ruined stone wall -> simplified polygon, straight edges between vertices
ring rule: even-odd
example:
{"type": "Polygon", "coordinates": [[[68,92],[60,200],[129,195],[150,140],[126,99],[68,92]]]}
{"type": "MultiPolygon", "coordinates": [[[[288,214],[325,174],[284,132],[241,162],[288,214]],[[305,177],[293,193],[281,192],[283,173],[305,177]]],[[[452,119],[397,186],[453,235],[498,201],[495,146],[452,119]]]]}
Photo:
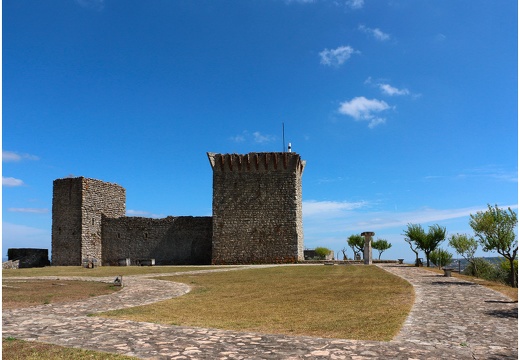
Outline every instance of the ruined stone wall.
{"type": "Polygon", "coordinates": [[[207,153],[213,170],[213,246],[212,263],[217,264],[292,262],[303,260],[302,186],[301,179],[305,164],[297,153],[251,153],[244,155],[207,153]]]}
{"type": "Polygon", "coordinates": [[[132,266],[137,264],[137,260],[155,259],[155,265],[207,264],[211,263],[212,217],[198,217],[184,216],[182,217],[169,217],[161,219],[155,219],[138,217],[104,218],[102,229],[103,256],[102,260],[105,265],[117,265],[120,259],[130,258],[132,266]]]}
{"type": "Polygon", "coordinates": [[[48,257],[48,249],[22,248],[8,248],[8,261],[19,261],[18,268],[23,268],[44,267],[50,265],[48,257]]]}
{"type": "Polygon", "coordinates": [[[55,179],[53,186],[53,205],[52,244],[52,265],[82,265],[82,259],[98,259],[99,266],[102,257],[101,240],[101,224],[102,216],[117,218],[125,215],[126,209],[126,198],[125,189],[119,185],[98,180],[80,177],[76,178],[55,179]]]}

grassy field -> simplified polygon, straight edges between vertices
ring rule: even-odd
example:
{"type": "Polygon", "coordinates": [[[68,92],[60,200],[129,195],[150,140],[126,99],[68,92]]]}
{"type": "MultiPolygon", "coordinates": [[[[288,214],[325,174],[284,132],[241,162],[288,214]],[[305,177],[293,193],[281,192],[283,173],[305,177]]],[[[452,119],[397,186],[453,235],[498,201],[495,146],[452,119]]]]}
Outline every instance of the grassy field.
{"type": "Polygon", "coordinates": [[[153,322],[177,325],[196,326],[255,332],[371,340],[390,340],[400,329],[413,303],[414,298],[413,289],[409,283],[374,266],[288,266],[196,275],[181,275],[160,279],[187,283],[193,287],[193,291],[184,296],[151,305],[109,312],[102,315],[132,320],[153,322]]]}
{"type": "Polygon", "coordinates": [[[90,281],[89,282],[79,281],[30,280],[21,280],[11,279],[2,281],[2,309],[9,309],[20,308],[38,305],[65,302],[79,300],[90,297],[109,294],[120,289],[120,287],[116,287],[110,284],[90,281]]]}
{"type": "Polygon", "coordinates": [[[105,266],[89,269],[79,266],[48,266],[50,267],[38,268],[10,269],[2,270],[2,278],[23,277],[56,276],[77,276],[100,277],[124,275],[144,275],[164,273],[173,273],[198,270],[207,270],[223,267],[209,266],[128,266],[105,266]]]}

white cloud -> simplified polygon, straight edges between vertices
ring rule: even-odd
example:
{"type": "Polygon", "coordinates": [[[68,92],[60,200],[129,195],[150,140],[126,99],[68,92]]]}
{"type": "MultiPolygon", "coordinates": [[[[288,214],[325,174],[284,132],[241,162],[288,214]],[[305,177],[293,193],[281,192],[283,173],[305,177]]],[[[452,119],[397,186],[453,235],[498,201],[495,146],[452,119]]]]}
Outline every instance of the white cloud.
{"type": "Polygon", "coordinates": [[[348,0],[347,2],[346,0],[346,5],[353,9],[361,9],[364,5],[364,0],[348,0]]]}
{"type": "Polygon", "coordinates": [[[16,187],[24,185],[24,183],[22,180],[11,177],[3,177],[2,175],[2,186],[11,187],[16,187]]]}
{"type": "Polygon", "coordinates": [[[401,95],[408,95],[410,94],[409,90],[405,88],[403,89],[399,89],[387,84],[380,83],[378,85],[381,91],[385,94],[390,96],[401,95]]]}
{"type": "Polygon", "coordinates": [[[13,212],[32,213],[38,213],[40,214],[49,213],[49,209],[43,208],[9,208],[7,209],[9,212],[13,212]]]}
{"type": "Polygon", "coordinates": [[[346,62],[350,58],[353,53],[360,53],[349,46],[341,46],[335,49],[325,49],[319,53],[321,59],[320,62],[321,64],[329,66],[339,66],[346,62]]]}
{"type": "Polygon", "coordinates": [[[373,37],[377,40],[381,41],[385,41],[390,39],[390,35],[386,33],[385,33],[378,28],[371,28],[367,27],[364,25],[359,25],[358,29],[361,31],[366,33],[373,37]]]}
{"type": "Polygon", "coordinates": [[[15,152],[9,151],[2,151],[2,161],[5,162],[18,162],[22,160],[39,160],[38,156],[27,154],[20,154],[15,152]]]}
{"type": "Polygon", "coordinates": [[[230,140],[234,142],[240,143],[241,142],[245,142],[246,138],[245,137],[246,134],[241,134],[243,135],[238,135],[230,137],[230,140]]]}
{"type": "Polygon", "coordinates": [[[275,140],[276,139],[275,136],[274,136],[267,134],[263,134],[259,132],[255,132],[253,133],[254,141],[257,143],[262,143],[271,142],[275,140]]]}
{"type": "Polygon", "coordinates": [[[365,207],[367,203],[363,201],[355,202],[347,202],[325,201],[317,201],[312,200],[308,201],[304,201],[302,204],[303,216],[324,216],[328,217],[334,214],[340,214],[345,211],[348,211],[365,207]]]}
{"type": "Polygon", "coordinates": [[[229,138],[232,142],[241,143],[248,141],[256,143],[267,143],[271,142],[276,141],[276,136],[268,134],[262,134],[262,133],[258,131],[251,133],[249,131],[245,130],[241,133],[243,134],[238,134],[229,138]]]}
{"type": "Polygon", "coordinates": [[[371,100],[364,97],[355,97],[354,99],[341,103],[338,111],[342,114],[353,117],[357,121],[369,121],[369,128],[372,128],[380,124],[384,123],[387,119],[375,115],[391,108],[385,101],[374,99],[371,100]]]}

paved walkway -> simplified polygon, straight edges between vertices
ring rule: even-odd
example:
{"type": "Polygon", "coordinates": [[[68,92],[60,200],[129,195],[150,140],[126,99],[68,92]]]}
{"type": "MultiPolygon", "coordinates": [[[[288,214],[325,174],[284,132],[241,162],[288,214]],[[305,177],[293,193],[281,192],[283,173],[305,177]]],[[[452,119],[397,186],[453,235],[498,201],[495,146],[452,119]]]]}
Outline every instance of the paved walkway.
{"type": "MultiPolygon", "coordinates": [[[[182,295],[190,290],[187,285],[150,279],[156,275],[124,277],[124,289],[116,293],[67,304],[45,305],[28,308],[3,311],[3,336],[50,343],[66,346],[116,353],[148,359],[390,359],[518,359],[518,308],[516,303],[496,292],[456,278],[446,278],[423,269],[396,265],[379,265],[384,269],[404,278],[414,286],[416,296],[414,305],[401,331],[394,340],[387,342],[363,341],[272,335],[137,322],[87,316],[93,313],[151,303],[182,295]]],[[[101,279],[81,278],[89,281],[101,279]]],[[[101,280],[113,281],[113,277],[101,280]]]]}

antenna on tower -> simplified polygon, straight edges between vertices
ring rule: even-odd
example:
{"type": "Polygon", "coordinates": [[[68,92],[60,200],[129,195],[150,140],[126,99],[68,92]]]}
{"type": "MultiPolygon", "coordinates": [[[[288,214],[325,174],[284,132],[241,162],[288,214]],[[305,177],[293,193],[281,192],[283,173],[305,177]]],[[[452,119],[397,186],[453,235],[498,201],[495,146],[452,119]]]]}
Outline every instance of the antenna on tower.
{"type": "Polygon", "coordinates": [[[284,124],[282,121],[282,139],[283,143],[282,152],[285,152],[286,151],[285,144],[285,137],[284,124]]]}

